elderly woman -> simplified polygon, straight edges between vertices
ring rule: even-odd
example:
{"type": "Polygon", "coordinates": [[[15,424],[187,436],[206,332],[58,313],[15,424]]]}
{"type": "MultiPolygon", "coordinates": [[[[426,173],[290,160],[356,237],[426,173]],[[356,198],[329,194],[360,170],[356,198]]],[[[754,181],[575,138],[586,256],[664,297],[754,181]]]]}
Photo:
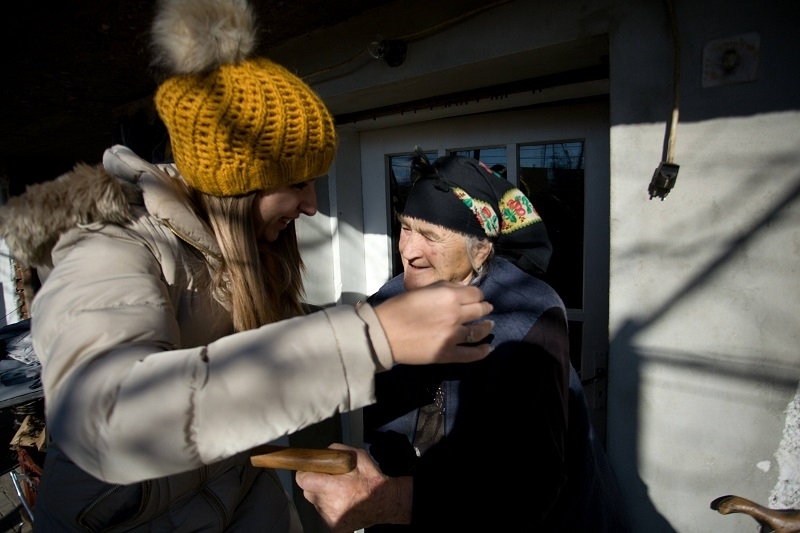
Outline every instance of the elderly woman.
{"type": "Polygon", "coordinates": [[[566,313],[562,300],[548,284],[534,276],[546,270],[551,250],[544,225],[527,197],[476,159],[447,155],[430,164],[420,153],[412,165],[415,181],[399,217],[401,228],[399,247],[405,273],[389,281],[369,301],[376,306],[393,296],[444,280],[479,286],[495,309],[488,317],[496,323],[490,339],[494,351],[483,361],[462,365],[417,366],[399,365],[376,379],[377,403],[364,409],[365,440],[370,453],[358,449],[358,468],[347,474],[335,476],[298,471],[296,481],[332,529],[341,532],[367,527],[370,531],[405,530],[494,530],[623,532],[629,530],[619,500],[615,478],[591,426],[580,380],[570,364],[566,313]]]}

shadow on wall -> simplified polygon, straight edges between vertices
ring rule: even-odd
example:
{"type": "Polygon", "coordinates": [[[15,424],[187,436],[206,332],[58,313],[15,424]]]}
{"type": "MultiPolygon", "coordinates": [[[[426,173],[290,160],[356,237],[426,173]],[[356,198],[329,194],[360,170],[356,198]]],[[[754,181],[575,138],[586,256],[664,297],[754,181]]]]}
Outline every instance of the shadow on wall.
{"type": "Polygon", "coordinates": [[[637,409],[631,409],[629,419],[619,425],[619,450],[618,455],[628,459],[614,463],[615,472],[619,480],[636,480],[634,488],[629,482],[621,483],[626,507],[636,512],[629,512],[635,531],[638,523],[647,524],[647,533],[676,533],[676,531],[654,506],[649,496],[648,488],[638,473],[637,461],[639,444],[638,440],[639,428],[637,422],[639,418],[638,407],[640,374],[639,367],[641,358],[632,347],[632,341],[643,328],[641,323],[627,322],[610,342],[610,353],[617,354],[616,367],[621,367],[622,371],[615,368],[614,372],[624,372],[626,377],[618,377],[615,381],[632,384],[624,393],[624,399],[618,403],[626,405],[636,405],[637,409]]]}
{"type": "MultiPolygon", "coordinates": [[[[628,321],[610,341],[611,353],[616,354],[613,371],[616,375],[614,381],[619,384],[631,384],[628,388],[617,384],[618,398],[616,402],[619,411],[629,413],[628,419],[617,423],[615,453],[627,459],[615,462],[616,475],[622,480],[636,480],[634,489],[629,482],[623,483],[627,507],[635,510],[634,527],[646,525],[648,533],[675,533],[675,529],[655,507],[649,496],[647,486],[639,475],[637,461],[639,446],[639,385],[642,379],[641,369],[645,358],[635,347],[635,339],[660,319],[679,302],[707,282],[745,247],[772,225],[778,223],[785,210],[800,199],[800,175],[795,185],[760,218],[754,221],[748,230],[742,232],[718,257],[713,260],[693,279],[666,301],[648,317],[640,321],[628,321]],[[637,406],[626,411],[625,406],[637,406]]],[[[719,369],[719,362],[715,362],[714,373],[725,372],[729,375],[767,381],[772,385],[790,390],[797,389],[798,375],[776,376],[763,370],[761,375],[754,371],[757,365],[739,370],[729,368],[719,369]]],[[[710,368],[709,361],[695,361],[689,364],[710,368]]],[[[705,508],[716,495],[712,495],[706,501],[698,502],[705,508]]]]}

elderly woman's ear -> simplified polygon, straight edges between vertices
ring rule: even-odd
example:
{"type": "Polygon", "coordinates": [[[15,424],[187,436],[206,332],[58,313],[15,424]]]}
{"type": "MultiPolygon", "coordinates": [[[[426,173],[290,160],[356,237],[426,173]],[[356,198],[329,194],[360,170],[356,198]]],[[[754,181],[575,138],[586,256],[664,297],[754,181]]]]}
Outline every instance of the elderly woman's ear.
{"type": "Polygon", "coordinates": [[[473,244],[472,251],[472,256],[475,267],[479,269],[490,259],[493,248],[491,241],[484,239],[479,239],[473,244]]]}

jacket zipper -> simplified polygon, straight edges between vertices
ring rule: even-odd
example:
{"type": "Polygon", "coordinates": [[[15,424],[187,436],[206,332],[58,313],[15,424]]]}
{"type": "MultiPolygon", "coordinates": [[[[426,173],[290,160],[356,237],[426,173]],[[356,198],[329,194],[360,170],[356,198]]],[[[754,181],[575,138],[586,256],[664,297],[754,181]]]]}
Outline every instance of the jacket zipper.
{"type": "Polygon", "coordinates": [[[218,254],[217,254],[195,242],[190,239],[175,228],[168,219],[160,219],[172,233],[182,241],[196,249],[202,253],[215,259],[218,263],[222,263],[222,257],[218,254]]]}
{"type": "MultiPolygon", "coordinates": [[[[117,524],[110,528],[106,528],[100,531],[112,531],[137,520],[140,516],[150,496],[152,487],[150,481],[140,482],[141,490],[141,494],[139,510],[131,519],[121,524],[117,524]]],[[[106,490],[92,501],[78,517],[78,524],[82,526],[84,517],[90,513],[98,505],[104,501],[104,500],[124,485],[116,484],[106,490]]],[[[83,526],[86,531],[91,532],[90,528],[83,526]]]]}
{"type": "Polygon", "coordinates": [[[207,481],[208,466],[204,465],[202,469],[202,476],[201,480],[202,490],[201,492],[212,507],[216,510],[222,521],[223,528],[227,527],[229,518],[225,506],[216,495],[215,493],[207,489],[205,482],[207,481]]]}

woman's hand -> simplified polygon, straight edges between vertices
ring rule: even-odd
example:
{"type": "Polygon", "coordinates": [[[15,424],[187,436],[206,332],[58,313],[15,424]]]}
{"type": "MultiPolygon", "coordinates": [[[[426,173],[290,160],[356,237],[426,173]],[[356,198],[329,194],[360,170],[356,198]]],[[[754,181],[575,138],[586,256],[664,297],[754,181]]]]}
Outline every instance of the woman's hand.
{"type": "Polygon", "coordinates": [[[483,299],[483,293],[479,288],[450,282],[438,282],[429,286],[406,292],[385,301],[375,309],[390,345],[395,363],[414,364],[468,362],[480,360],[491,352],[489,343],[467,346],[488,337],[494,326],[494,321],[488,320],[473,323],[490,313],[494,307],[483,299]]]}

